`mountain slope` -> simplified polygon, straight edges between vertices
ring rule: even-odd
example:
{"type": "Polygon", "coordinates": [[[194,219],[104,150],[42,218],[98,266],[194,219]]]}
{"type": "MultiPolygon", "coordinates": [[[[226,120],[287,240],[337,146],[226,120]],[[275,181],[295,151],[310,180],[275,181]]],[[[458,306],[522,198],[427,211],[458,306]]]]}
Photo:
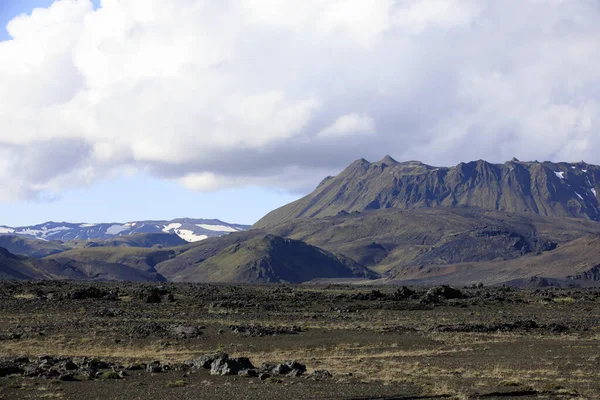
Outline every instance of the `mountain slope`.
{"type": "Polygon", "coordinates": [[[0,234],[47,240],[71,241],[76,240],[90,240],[94,239],[105,240],[121,236],[148,233],[172,233],[177,235],[188,242],[192,242],[239,231],[246,230],[248,226],[236,224],[231,224],[215,219],[198,219],[183,218],[167,221],[137,221],[125,223],[101,223],[97,224],[83,223],[49,222],[32,226],[14,227],[0,226],[0,234]]]}
{"type": "Polygon", "coordinates": [[[506,260],[548,251],[578,238],[600,234],[600,223],[582,219],[545,217],[529,214],[519,214],[473,208],[440,208],[406,210],[385,209],[320,218],[304,218],[296,219],[262,230],[253,229],[245,233],[269,231],[274,234],[305,241],[310,244],[348,257],[363,265],[383,274],[389,271],[411,266],[441,265],[480,261],[506,260]]]}
{"type": "Polygon", "coordinates": [[[164,281],[165,279],[157,273],[143,271],[123,265],[106,262],[98,262],[91,264],[82,263],[69,259],[59,262],[55,260],[40,260],[12,254],[4,248],[0,248],[0,279],[35,280],[45,279],[54,280],[60,280],[64,279],[75,280],[93,280],[110,281],[114,280],[137,281],[164,281]]]}
{"type": "Polygon", "coordinates": [[[163,279],[158,276],[155,266],[160,263],[175,257],[178,253],[187,250],[186,246],[180,246],[172,248],[161,248],[157,247],[153,248],[133,247],[94,247],[75,249],[49,256],[44,259],[46,261],[53,261],[61,265],[75,265],[79,268],[84,268],[91,271],[97,266],[103,266],[104,268],[113,267],[123,269],[130,269],[141,272],[150,280],[163,279]]]}
{"type": "Polygon", "coordinates": [[[382,161],[371,163],[363,159],[354,162],[337,176],[326,178],[311,194],[271,212],[256,223],[252,228],[264,228],[302,217],[318,218],[332,216],[340,213],[388,208],[411,209],[446,206],[451,207],[466,206],[494,210],[549,216],[572,217],[600,220],[600,206],[597,193],[600,189],[600,167],[583,163],[521,162],[515,159],[503,164],[492,164],[482,160],[459,164],[451,168],[432,167],[416,161],[399,163],[387,155],[382,161]]]}
{"type": "Polygon", "coordinates": [[[13,254],[4,248],[0,248],[0,279],[53,279],[54,277],[49,273],[43,271],[39,267],[46,263],[30,259],[26,257],[13,254]]]}
{"type": "Polygon", "coordinates": [[[157,265],[157,270],[171,281],[218,282],[285,282],[300,283],[319,278],[376,278],[376,274],[348,259],[340,257],[302,242],[268,234],[258,234],[254,236],[247,234],[238,234],[240,240],[231,244],[231,237],[210,239],[175,258],[157,265]]]}
{"type": "Polygon", "coordinates": [[[466,285],[475,284],[479,282],[486,284],[506,284],[518,286],[523,286],[545,284],[552,284],[586,286],[598,286],[600,282],[600,236],[595,236],[578,238],[552,251],[537,255],[516,259],[482,263],[466,263],[437,266],[405,268],[396,270],[390,277],[390,282],[397,284],[438,284],[442,283],[466,285]]]}
{"type": "Polygon", "coordinates": [[[42,258],[46,256],[62,252],[68,250],[70,247],[59,241],[48,241],[12,235],[0,235],[0,247],[4,248],[14,254],[29,256],[35,258],[42,258]]]}

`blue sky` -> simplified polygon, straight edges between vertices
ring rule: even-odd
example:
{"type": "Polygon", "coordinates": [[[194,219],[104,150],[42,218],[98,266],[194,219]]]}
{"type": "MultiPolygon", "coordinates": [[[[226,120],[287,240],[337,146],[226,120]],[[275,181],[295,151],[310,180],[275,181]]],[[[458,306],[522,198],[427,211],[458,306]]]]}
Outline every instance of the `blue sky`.
{"type": "Polygon", "coordinates": [[[554,1],[524,0],[489,1],[469,0],[433,0],[173,1],[113,0],[100,4],[85,0],[40,0],[0,1],[0,22],[4,25],[16,15],[26,13],[11,26],[14,41],[0,30],[0,105],[0,225],[21,225],[52,220],[96,222],[183,217],[210,217],[238,223],[252,223],[270,210],[313,190],[325,176],[334,175],[360,157],[375,162],[388,154],[399,161],[416,160],[443,167],[480,159],[501,163],[516,157],[521,160],[581,161],[600,165],[600,15],[599,2],[590,0],[554,1]]]}

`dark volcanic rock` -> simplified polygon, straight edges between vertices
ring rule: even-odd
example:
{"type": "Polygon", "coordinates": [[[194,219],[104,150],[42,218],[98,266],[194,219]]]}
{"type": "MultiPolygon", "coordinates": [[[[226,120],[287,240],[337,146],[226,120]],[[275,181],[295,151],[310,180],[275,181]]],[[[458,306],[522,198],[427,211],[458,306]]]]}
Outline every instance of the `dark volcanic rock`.
{"type": "Polygon", "coordinates": [[[334,376],[327,370],[315,370],[307,376],[307,379],[312,379],[317,380],[329,378],[331,378],[334,376]]]}
{"type": "Polygon", "coordinates": [[[254,367],[248,358],[244,357],[236,358],[221,357],[213,361],[211,365],[211,375],[237,375],[241,370],[254,369],[254,367]]]}
{"type": "Polygon", "coordinates": [[[294,335],[300,333],[302,330],[299,326],[285,327],[280,326],[276,327],[271,327],[256,325],[233,325],[229,327],[233,333],[243,335],[257,337],[265,336],[282,335],[294,335]]]}
{"type": "Polygon", "coordinates": [[[413,296],[415,295],[415,291],[412,290],[405,286],[401,286],[403,287],[399,288],[394,292],[393,297],[394,300],[399,301],[409,299],[413,296]]]}
{"type": "Polygon", "coordinates": [[[198,327],[190,326],[176,326],[171,328],[171,333],[175,338],[186,339],[195,338],[203,334],[198,327]]]}
{"type": "Polygon", "coordinates": [[[459,290],[450,286],[446,285],[434,287],[428,290],[423,299],[423,302],[428,303],[434,303],[450,299],[459,299],[463,298],[463,293],[459,290]]]}
{"type": "Polygon", "coordinates": [[[0,361],[0,377],[2,377],[14,374],[19,374],[23,372],[23,369],[17,364],[13,362],[9,361],[0,361]]]}
{"type": "Polygon", "coordinates": [[[211,369],[211,366],[214,361],[218,359],[228,359],[229,357],[227,353],[221,352],[216,353],[202,356],[196,359],[189,361],[188,364],[197,368],[211,369]]]}
{"type": "Polygon", "coordinates": [[[76,300],[91,299],[99,299],[110,296],[109,292],[99,289],[100,288],[90,286],[86,288],[80,289],[74,291],[69,294],[70,299],[76,300]]]}

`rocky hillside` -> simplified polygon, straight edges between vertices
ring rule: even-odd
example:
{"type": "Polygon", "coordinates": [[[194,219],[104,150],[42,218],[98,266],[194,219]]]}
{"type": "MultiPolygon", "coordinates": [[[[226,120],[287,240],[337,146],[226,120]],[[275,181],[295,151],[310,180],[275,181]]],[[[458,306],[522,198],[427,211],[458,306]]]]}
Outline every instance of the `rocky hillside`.
{"type": "Polygon", "coordinates": [[[273,226],[296,218],[307,217],[324,217],[351,212],[389,208],[408,209],[439,207],[476,207],[485,209],[548,216],[571,217],[600,220],[600,209],[598,193],[600,189],[600,167],[583,163],[522,162],[516,159],[502,164],[493,164],[482,160],[459,164],[453,167],[433,167],[417,161],[398,162],[387,156],[380,161],[372,163],[362,159],[354,162],[337,176],[327,178],[310,194],[296,201],[271,212],[252,227],[259,228],[273,226]]]}
{"type": "Polygon", "coordinates": [[[286,282],[297,283],[306,282],[319,278],[376,278],[377,274],[353,261],[299,241],[268,234],[242,235],[234,242],[230,244],[222,238],[207,241],[174,258],[157,265],[157,271],[172,281],[199,282],[286,282]]]}
{"type": "Polygon", "coordinates": [[[182,218],[168,221],[137,221],[125,223],[82,223],[48,222],[32,226],[12,227],[0,226],[0,235],[14,235],[29,238],[48,240],[68,241],[79,240],[90,240],[94,239],[105,240],[121,236],[148,233],[174,233],[189,243],[234,232],[246,230],[248,226],[244,225],[227,223],[216,219],[198,219],[182,218]]]}
{"type": "MultiPolygon", "coordinates": [[[[385,209],[320,218],[298,218],[265,230],[274,234],[300,240],[332,252],[339,253],[386,276],[395,271],[408,267],[425,267],[431,265],[444,265],[468,262],[480,262],[515,259],[548,252],[579,238],[600,234],[600,222],[569,218],[551,218],[528,214],[518,214],[472,208],[443,208],[406,210],[385,209]]],[[[247,234],[258,230],[251,229],[247,234]]]]}
{"type": "Polygon", "coordinates": [[[0,279],[17,280],[79,280],[102,281],[164,281],[165,279],[154,271],[146,271],[127,266],[121,263],[114,263],[104,260],[98,260],[93,263],[80,262],[66,257],[62,262],[50,259],[35,259],[10,253],[5,248],[0,248],[0,279]]]}

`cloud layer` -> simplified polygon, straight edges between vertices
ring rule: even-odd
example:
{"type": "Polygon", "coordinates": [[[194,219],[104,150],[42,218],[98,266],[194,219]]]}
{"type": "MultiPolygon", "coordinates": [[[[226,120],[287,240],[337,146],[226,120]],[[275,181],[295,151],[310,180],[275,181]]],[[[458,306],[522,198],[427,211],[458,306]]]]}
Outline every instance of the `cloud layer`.
{"type": "Polygon", "coordinates": [[[522,159],[584,160],[600,164],[600,7],[595,0],[517,0],[486,2],[474,0],[250,0],[228,1],[192,0],[104,0],[96,11],[89,0],[63,0],[10,21],[8,30],[13,39],[0,43],[0,180],[2,201],[34,198],[124,174],[142,172],[159,178],[177,180],[194,191],[253,185],[303,191],[313,187],[323,176],[336,172],[356,158],[378,159],[389,153],[397,159],[417,159],[442,166],[472,159],[506,160],[516,156],[522,159]]]}

